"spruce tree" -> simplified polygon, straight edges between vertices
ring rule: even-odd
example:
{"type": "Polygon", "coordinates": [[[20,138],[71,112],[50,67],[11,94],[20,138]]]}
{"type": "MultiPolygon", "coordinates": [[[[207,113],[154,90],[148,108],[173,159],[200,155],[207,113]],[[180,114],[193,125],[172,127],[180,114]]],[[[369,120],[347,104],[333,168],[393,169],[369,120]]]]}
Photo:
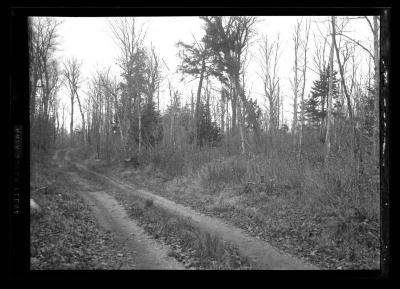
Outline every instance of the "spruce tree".
{"type": "MultiPolygon", "coordinates": [[[[329,90],[329,85],[330,69],[328,64],[324,70],[319,76],[319,79],[314,81],[311,89],[311,93],[307,99],[304,104],[304,110],[306,119],[311,127],[319,127],[323,122],[326,116],[327,99],[329,90]]],[[[339,93],[338,90],[338,80],[336,77],[337,71],[334,71],[333,76],[333,115],[336,116],[339,114],[340,108],[340,103],[338,100],[339,93]]]]}
{"type": "Polygon", "coordinates": [[[212,121],[211,118],[209,107],[201,101],[200,106],[199,132],[197,136],[197,144],[200,146],[210,145],[213,146],[219,143],[222,139],[222,135],[221,131],[218,126],[217,123],[212,121]]]}

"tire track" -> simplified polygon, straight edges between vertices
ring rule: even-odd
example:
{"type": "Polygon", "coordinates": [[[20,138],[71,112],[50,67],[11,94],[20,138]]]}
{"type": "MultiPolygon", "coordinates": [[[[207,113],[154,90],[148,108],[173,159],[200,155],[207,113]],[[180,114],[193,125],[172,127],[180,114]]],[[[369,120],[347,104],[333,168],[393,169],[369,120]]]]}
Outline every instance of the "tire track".
{"type": "MultiPolygon", "coordinates": [[[[141,270],[180,270],[185,269],[184,265],[180,263],[175,259],[168,256],[168,247],[159,243],[149,236],[134,220],[129,217],[123,207],[112,197],[104,191],[101,185],[92,183],[82,177],[75,171],[68,171],[67,174],[71,182],[79,186],[78,192],[91,208],[100,226],[107,230],[115,233],[115,241],[122,247],[124,247],[126,254],[121,255],[122,261],[120,269],[125,270],[130,270],[134,269],[141,270]]],[[[70,159],[68,152],[65,155],[58,150],[53,157],[53,159],[60,169],[64,167],[64,161],[58,158],[62,155],[66,160],[70,159]]]]}
{"type": "MultiPolygon", "coordinates": [[[[189,208],[142,189],[139,189],[134,186],[111,177],[94,171],[90,169],[86,166],[80,163],[74,162],[78,169],[87,172],[107,181],[111,185],[123,191],[141,198],[153,200],[154,204],[162,208],[175,215],[190,219],[193,224],[201,229],[217,236],[237,246],[241,254],[248,257],[255,267],[268,270],[318,270],[319,268],[288,254],[279,251],[266,242],[255,238],[249,235],[243,230],[214,218],[201,214],[189,208]]],[[[70,161],[69,150],[66,154],[66,159],[70,161]]]]}

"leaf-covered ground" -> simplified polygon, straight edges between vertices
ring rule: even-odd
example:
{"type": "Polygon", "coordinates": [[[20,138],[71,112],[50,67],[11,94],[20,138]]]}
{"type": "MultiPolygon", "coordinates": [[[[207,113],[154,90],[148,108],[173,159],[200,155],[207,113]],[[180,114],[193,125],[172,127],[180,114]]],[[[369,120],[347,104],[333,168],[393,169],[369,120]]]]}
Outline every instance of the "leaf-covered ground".
{"type": "MultiPolygon", "coordinates": [[[[247,259],[240,255],[237,248],[230,244],[222,241],[217,237],[204,232],[193,226],[189,220],[174,216],[152,205],[150,201],[145,202],[144,205],[137,201],[130,200],[127,207],[130,214],[134,219],[138,220],[140,224],[145,230],[156,238],[169,245],[171,249],[171,256],[182,262],[188,269],[215,269],[219,270],[230,269],[250,269],[251,267],[247,259]]],[[[126,196],[120,194],[121,201],[127,201],[126,196]]]]}
{"type": "Polygon", "coordinates": [[[119,165],[108,167],[99,163],[91,163],[91,167],[104,173],[111,174],[123,180],[145,188],[166,198],[213,217],[218,217],[245,230],[251,235],[266,241],[283,251],[296,256],[302,257],[318,267],[328,269],[379,269],[380,259],[379,224],[378,220],[366,218],[355,210],[351,210],[345,206],[327,208],[319,203],[318,198],[311,198],[300,190],[277,184],[275,189],[268,193],[251,190],[247,191],[241,185],[209,189],[199,182],[196,177],[178,177],[171,179],[162,172],[145,167],[135,169],[119,165]]]}
{"type": "Polygon", "coordinates": [[[335,211],[324,211],[319,209],[317,204],[306,204],[301,192],[279,187],[272,193],[268,194],[253,192],[244,193],[243,188],[239,186],[215,192],[211,192],[194,181],[184,178],[165,181],[161,176],[155,176],[153,172],[146,173],[139,170],[128,170],[121,167],[114,168],[113,174],[129,182],[139,185],[176,202],[190,207],[210,216],[218,217],[243,229],[251,235],[267,241],[283,251],[305,259],[321,268],[330,269],[380,269],[379,222],[359,217],[355,211],[347,211],[344,219],[340,219],[335,211]]]}
{"type": "MultiPolygon", "coordinates": [[[[149,199],[145,201],[139,198],[113,187],[109,187],[108,191],[126,210],[131,217],[137,221],[143,229],[157,240],[167,245],[170,249],[169,255],[173,257],[183,264],[188,269],[211,269],[215,270],[238,269],[252,269],[251,265],[247,259],[239,254],[238,249],[233,245],[207,233],[192,225],[190,221],[180,217],[175,216],[154,205],[149,199]]],[[[80,172],[84,177],[93,181],[102,182],[98,177],[86,172],[80,172]]],[[[105,181],[103,185],[108,185],[105,181]]]]}
{"type": "Polygon", "coordinates": [[[76,270],[83,269],[87,270],[96,269],[119,269],[126,260],[127,253],[122,245],[115,241],[115,235],[99,226],[94,218],[90,208],[76,192],[73,185],[68,180],[61,170],[55,169],[54,165],[50,165],[49,160],[42,160],[39,164],[35,165],[35,169],[32,173],[31,196],[43,210],[40,215],[31,216],[30,230],[31,238],[31,270],[62,270],[67,269],[76,270]],[[37,188],[46,188],[38,191],[37,188]]]}

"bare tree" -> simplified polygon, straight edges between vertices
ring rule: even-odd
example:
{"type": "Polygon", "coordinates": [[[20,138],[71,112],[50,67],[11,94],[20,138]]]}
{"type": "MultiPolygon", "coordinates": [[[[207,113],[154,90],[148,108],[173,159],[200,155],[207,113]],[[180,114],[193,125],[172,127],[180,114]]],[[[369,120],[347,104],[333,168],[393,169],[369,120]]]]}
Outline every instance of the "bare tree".
{"type": "MultiPolygon", "coordinates": [[[[374,40],[374,57],[375,73],[374,77],[375,81],[375,95],[374,108],[375,122],[373,138],[374,142],[374,150],[375,158],[378,159],[379,157],[379,108],[380,86],[380,73],[379,42],[380,41],[379,34],[379,29],[378,16],[373,16],[373,30],[371,26],[373,34],[374,40]]],[[[367,21],[369,19],[366,17],[367,21]]]]}
{"type": "Polygon", "coordinates": [[[140,85],[142,84],[140,79],[138,79],[139,74],[137,68],[142,65],[143,49],[143,42],[145,37],[145,33],[142,26],[137,29],[135,18],[131,17],[129,18],[121,18],[110,24],[110,28],[113,34],[115,43],[119,47],[121,54],[118,63],[123,72],[122,75],[126,81],[124,88],[126,92],[121,94],[122,112],[120,119],[121,130],[121,136],[123,136],[123,146],[125,157],[128,153],[128,134],[130,130],[132,106],[136,106],[136,111],[139,117],[139,151],[140,153],[141,139],[141,128],[140,99],[142,91],[140,85]]]}
{"type": "Polygon", "coordinates": [[[56,49],[58,43],[57,41],[58,37],[57,33],[57,29],[61,22],[55,20],[51,18],[28,18],[29,36],[29,46],[30,68],[30,80],[29,84],[30,92],[30,105],[31,127],[33,124],[36,104],[37,90],[40,85],[45,93],[43,96],[44,99],[48,98],[51,91],[49,83],[49,74],[48,69],[51,68],[52,56],[56,49]],[[45,81],[40,81],[44,77],[45,81]]]}
{"type": "Polygon", "coordinates": [[[30,125],[32,132],[32,142],[38,148],[46,150],[52,138],[51,136],[55,126],[55,115],[56,95],[61,82],[59,76],[58,63],[54,58],[54,52],[56,51],[58,43],[57,41],[58,37],[57,30],[60,22],[52,18],[35,18],[28,18],[29,46],[29,55],[30,59],[29,76],[30,110],[30,125]]]}
{"type": "Polygon", "coordinates": [[[301,103],[300,124],[299,145],[298,155],[300,156],[302,152],[303,126],[304,128],[304,102],[305,88],[307,72],[307,68],[308,68],[307,64],[308,58],[307,60],[308,45],[310,30],[311,20],[307,20],[305,24],[305,35],[303,41],[301,41],[301,45],[303,52],[303,57],[304,57],[302,69],[302,81],[303,79],[301,94],[301,103]]]}
{"type": "Polygon", "coordinates": [[[279,77],[277,71],[277,67],[279,59],[279,35],[275,42],[271,43],[266,35],[264,37],[261,44],[259,49],[260,53],[260,63],[259,63],[261,71],[259,74],[263,82],[264,89],[264,93],[269,103],[269,130],[272,135],[277,128],[278,118],[278,97],[279,77]]]}
{"type": "Polygon", "coordinates": [[[81,65],[76,58],[68,59],[64,65],[64,69],[63,73],[70,91],[71,107],[71,127],[70,125],[71,133],[71,141],[72,143],[73,127],[73,115],[74,111],[73,109],[75,98],[76,98],[81,116],[82,121],[82,125],[83,143],[85,144],[87,140],[86,131],[86,127],[85,116],[80,98],[78,92],[81,82],[81,65]]]}
{"type": "Polygon", "coordinates": [[[178,42],[177,46],[181,48],[179,54],[181,58],[182,62],[178,69],[183,73],[188,74],[194,76],[195,78],[199,78],[199,82],[197,90],[196,102],[194,119],[195,123],[194,130],[194,139],[196,143],[198,139],[198,134],[200,123],[200,105],[201,93],[204,79],[209,72],[206,71],[207,67],[207,62],[208,54],[204,44],[200,43],[195,39],[195,43],[190,45],[182,42],[178,42]]]}
{"type": "Polygon", "coordinates": [[[169,139],[174,149],[176,146],[176,123],[177,113],[179,106],[180,99],[179,98],[179,93],[177,90],[176,91],[172,85],[170,80],[168,80],[168,85],[170,97],[170,129],[169,127],[170,133],[170,137],[169,139]]]}
{"type": "Polygon", "coordinates": [[[331,48],[329,58],[329,70],[330,68],[329,77],[329,88],[328,92],[327,113],[327,119],[326,123],[327,125],[327,129],[325,139],[325,145],[326,149],[325,154],[325,163],[327,164],[329,159],[331,147],[331,140],[330,142],[331,134],[332,110],[332,105],[333,83],[333,62],[335,41],[334,38],[335,37],[334,33],[335,19],[336,21],[335,16],[331,16],[332,26],[332,37],[331,48]]]}
{"type": "Polygon", "coordinates": [[[61,132],[61,143],[64,144],[65,127],[65,104],[63,104],[62,107],[62,117],[61,132]]]}
{"type": "Polygon", "coordinates": [[[296,143],[296,138],[298,118],[297,114],[298,110],[298,99],[300,80],[298,73],[299,71],[299,66],[298,62],[299,54],[300,36],[301,22],[297,21],[293,35],[292,40],[293,38],[294,44],[294,52],[295,60],[293,69],[294,75],[294,80],[290,80],[293,91],[294,98],[293,99],[293,115],[292,128],[291,128],[293,136],[294,146],[296,143]]]}
{"type": "MultiPolygon", "coordinates": [[[[121,144],[125,144],[125,140],[126,136],[120,126],[123,115],[123,109],[121,105],[119,105],[119,98],[122,96],[119,93],[121,89],[118,85],[115,77],[112,79],[110,75],[110,68],[106,68],[97,72],[96,78],[101,92],[102,90],[104,94],[106,99],[106,104],[107,126],[106,130],[107,132],[107,145],[109,141],[109,136],[111,129],[108,124],[113,123],[113,130],[115,133],[119,130],[119,133],[121,144]]],[[[122,149],[125,149],[124,145],[122,149]]],[[[107,151],[109,150],[107,147],[107,151]]]]}
{"type": "Polygon", "coordinates": [[[247,49],[251,43],[251,39],[254,32],[253,27],[256,21],[256,17],[244,16],[232,16],[230,17],[201,17],[206,23],[206,34],[203,39],[206,45],[212,52],[213,63],[218,67],[218,75],[221,81],[232,86],[232,104],[238,107],[232,107],[232,127],[235,128],[235,113],[239,111],[239,130],[241,143],[242,155],[245,151],[244,118],[240,107],[247,108],[247,102],[244,90],[241,84],[240,77],[243,72],[243,57],[247,49]],[[238,99],[241,103],[235,103],[238,99]]]}
{"type": "Polygon", "coordinates": [[[351,102],[350,94],[349,94],[345,80],[344,70],[340,55],[339,48],[339,47],[336,42],[336,25],[335,18],[331,18],[332,26],[332,40],[336,53],[337,60],[338,62],[339,70],[341,77],[342,86],[346,97],[348,110],[349,116],[351,121],[353,121],[353,110],[351,102]]]}

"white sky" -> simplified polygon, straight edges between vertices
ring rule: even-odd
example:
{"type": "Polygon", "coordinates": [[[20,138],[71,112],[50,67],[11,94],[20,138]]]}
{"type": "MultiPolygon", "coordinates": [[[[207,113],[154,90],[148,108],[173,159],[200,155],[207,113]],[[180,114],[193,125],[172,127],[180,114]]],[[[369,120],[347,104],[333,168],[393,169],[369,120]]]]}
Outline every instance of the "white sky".
{"type": "MultiPolygon", "coordinates": [[[[60,37],[59,51],[56,53],[56,57],[60,57],[61,62],[71,57],[75,57],[82,62],[82,74],[83,78],[81,90],[86,91],[85,80],[89,80],[97,68],[111,67],[111,72],[115,75],[119,75],[119,70],[116,61],[119,51],[113,40],[112,34],[108,26],[109,21],[113,21],[112,17],[59,17],[58,19],[63,21],[58,30],[60,37]]],[[[189,102],[191,89],[196,92],[198,81],[187,83],[180,83],[181,74],[176,72],[179,61],[175,44],[180,40],[189,43],[193,42],[193,35],[199,40],[203,35],[203,21],[197,17],[139,17],[137,23],[145,26],[147,32],[145,42],[147,46],[153,45],[160,56],[166,63],[170,70],[164,69],[163,74],[171,79],[172,84],[183,94],[182,103],[189,102]]],[[[280,38],[280,47],[281,55],[279,63],[278,73],[281,79],[281,93],[284,98],[284,118],[286,123],[291,124],[293,96],[289,80],[293,75],[292,68],[294,61],[294,55],[292,35],[296,21],[302,16],[267,16],[259,17],[259,21],[255,27],[256,31],[255,40],[266,34],[273,42],[279,32],[280,38]]],[[[246,88],[252,91],[251,97],[257,99],[262,108],[265,101],[263,95],[262,82],[257,74],[259,70],[256,57],[258,53],[258,44],[254,43],[250,50],[251,60],[247,70],[246,88]]],[[[353,36],[369,47],[372,43],[372,35],[366,19],[353,21],[349,28],[348,35],[353,36]]],[[[316,23],[311,23],[308,57],[310,67],[314,51],[314,42],[313,33],[319,34],[316,23]]],[[[164,109],[169,102],[169,93],[165,81],[160,92],[160,108],[164,109]]],[[[357,56],[364,67],[364,72],[368,61],[368,55],[362,49],[358,49],[357,56]]],[[[305,95],[307,96],[312,83],[317,77],[312,71],[308,70],[306,89],[305,95]]],[[[58,93],[69,111],[68,91],[64,88],[58,93]]],[[[80,123],[80,116],[77,112],[74,116],[74,125],[80,123]]],[[[326,17],[312,17],[312,21],[328,19],[326,17]]],[[[69,127],[68,113],[66,115],[66,127],[69,127]]],[[[319,24],[320,30],[324,31],[323,24],[319,24]]],[[[80,95],[85,99],[85,94],[81,91],[80,95]]]]}

